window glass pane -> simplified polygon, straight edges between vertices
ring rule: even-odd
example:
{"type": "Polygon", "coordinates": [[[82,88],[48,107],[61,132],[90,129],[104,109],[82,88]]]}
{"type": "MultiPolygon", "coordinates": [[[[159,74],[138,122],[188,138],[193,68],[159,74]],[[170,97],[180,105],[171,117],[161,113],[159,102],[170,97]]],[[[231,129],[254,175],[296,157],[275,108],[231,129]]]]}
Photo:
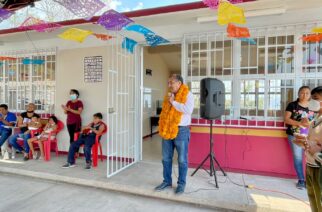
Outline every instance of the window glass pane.
{"type": "Polygon", "coordinates": [[[263,116],[264,114],[264,88],[265,90],[264,84],[265,80],[245,80],[241,81],[241,95],[240,108],[240,112],[241,116],[263,116]]]}
{"type": "Polygon", "coordinates": [[[293,89],[294,84],[293,80],[269,80],[268,89],[269,89],[268,94],[268,117],[274,117],[280,119],[284,116],[284,112],[288,103],[295,100],[294,99],[293,95],[294,87],[293,89]]]}
{"type": "Polygon", "coordinates": [[[25,111],[28,103],[34,103],[36,106],[37,113],[42,114],[45,116],[54,112],[55,94],[55,60],[56,56],[53,54],[48,54],[45,56],[38,53],[34,55],[20,55],[15,52],[12,57],[16,57],[16,60],[5,61],[0,68],[0,78],[1,82],[0,89],[0,102],[7,104],[12,112],[19,112],[25,111]],[[23,59],[36,60],[44,60],[44,64],[23,64],[23,59]],[[48,59],[51,62],[47,62],[48,59]]]}

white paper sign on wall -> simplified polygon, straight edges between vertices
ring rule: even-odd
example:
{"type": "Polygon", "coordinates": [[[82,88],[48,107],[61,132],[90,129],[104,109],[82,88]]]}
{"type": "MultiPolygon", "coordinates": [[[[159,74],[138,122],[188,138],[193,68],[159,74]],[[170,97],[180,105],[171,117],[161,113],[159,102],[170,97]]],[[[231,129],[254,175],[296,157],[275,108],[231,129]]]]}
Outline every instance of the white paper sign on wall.
{"type": "Polygon", "coordinates": [[[84,79],[85,83],[91,83],[102,82],[103,78],[103,72],[102,74],[103,66],[103,61],[102,56],[92,56],[88,57],[84,57],[84,79]]]}

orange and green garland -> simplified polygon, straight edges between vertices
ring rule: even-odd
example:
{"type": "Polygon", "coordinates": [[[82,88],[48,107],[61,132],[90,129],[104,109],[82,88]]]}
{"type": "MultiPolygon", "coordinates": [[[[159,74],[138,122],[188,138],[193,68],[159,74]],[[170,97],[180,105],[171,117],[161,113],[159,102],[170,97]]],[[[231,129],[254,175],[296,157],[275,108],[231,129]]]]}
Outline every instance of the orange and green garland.
{"type": "MultiPolygon", "coordinates": [[[[167,140],[169,140],[173,139],[177,136],[178,132],[178,126],[181,120],[183,113],[176,110],[169,101],[168,99],[168,95],[166,95],[163,102],[162,109],[160,116],[159,123],[159,135],[163,138],[167,140]]],[[[186,103],[189,90],[188,86],[184,84],[183,83],[175,96],[175,101],[182,104],[182,103],[186,103]]]]}

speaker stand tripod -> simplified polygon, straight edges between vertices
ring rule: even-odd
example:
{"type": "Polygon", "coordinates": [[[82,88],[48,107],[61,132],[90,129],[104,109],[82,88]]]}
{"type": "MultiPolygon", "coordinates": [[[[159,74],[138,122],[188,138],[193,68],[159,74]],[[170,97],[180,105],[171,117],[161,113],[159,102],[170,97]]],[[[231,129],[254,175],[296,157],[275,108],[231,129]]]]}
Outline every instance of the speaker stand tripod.
{"type": "Polygon", "coordinates": [[[209,153],[206,157],[202,162],[195,170],[191,175],[192,176],[201,168],[202,168],[208,173],[209,173],[210,176],[214,176],[216,188],[220,188],[218,186],[217,175],[216,177],[215,163],[216,163],[218,168],[220,169],[224,176],[226,176],[226,174],[215,157],[215,155],[213,149],[213,137],[212,132],[213,120],[210,120],[210,149],[209,153]],[[208,159],[209,158],[210,160],[210,169],[209,171],[203,168],[204,162],[205,163],[208,159]]]}

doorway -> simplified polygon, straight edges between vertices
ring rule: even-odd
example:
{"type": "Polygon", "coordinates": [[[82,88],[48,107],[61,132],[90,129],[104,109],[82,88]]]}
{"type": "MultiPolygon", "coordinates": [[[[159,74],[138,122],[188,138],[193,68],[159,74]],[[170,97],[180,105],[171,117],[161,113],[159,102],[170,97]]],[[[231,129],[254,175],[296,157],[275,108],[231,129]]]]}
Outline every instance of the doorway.
{"type": "Polygon", "coordinates": [[[172,44],[170,45],[165,45],[154,47],[143,47],[143,97],[142,131],[143,139],[142,145],[143,157],[143,161],[156,163],[160,163],[162,159],[162,155],[161,138],[158,134],[158,117],[161,111],[164,96],[167,91],[167,82],[170,75],[175,74],[181,74],[181,44],[172,44]]]}

